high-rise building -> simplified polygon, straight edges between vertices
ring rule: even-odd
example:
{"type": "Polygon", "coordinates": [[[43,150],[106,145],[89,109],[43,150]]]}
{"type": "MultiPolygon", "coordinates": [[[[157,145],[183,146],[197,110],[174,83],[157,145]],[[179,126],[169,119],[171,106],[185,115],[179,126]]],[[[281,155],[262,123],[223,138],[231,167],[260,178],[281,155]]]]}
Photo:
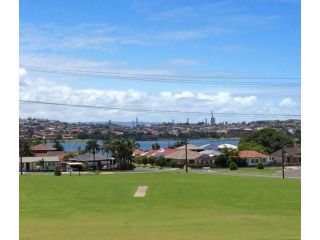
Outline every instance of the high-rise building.
{"type": "Polygon", "coordinates": [[[207,125],[207,118],[205,118],[205,125],[207,125]]]}
{"type": "Polygon", "coordinates": [[[138,117],[136,117],[136,127],[140,126],[139,125],[138,121],[138,117]]]}
{"type": "Polygon", "coordinates": [[[211,120],[211,125],[214,125],[216,123],[215,120],[214,116],[213,115],[213,111],[210,113],[212,113],[211,120]]]}

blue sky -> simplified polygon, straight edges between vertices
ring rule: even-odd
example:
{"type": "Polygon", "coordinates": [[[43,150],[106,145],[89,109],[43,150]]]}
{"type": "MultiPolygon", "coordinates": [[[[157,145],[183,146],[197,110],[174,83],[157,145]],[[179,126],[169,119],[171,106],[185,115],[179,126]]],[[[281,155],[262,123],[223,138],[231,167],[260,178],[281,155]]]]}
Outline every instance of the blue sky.
{"type": "MultiPolygon", "coordinates": [[[[22,1],[20,3],[20,64],[46,67],[127,73],[205,76],[252,77],[300,77],[300,55],[301,45],[300,1],[285,0],[189,1],[62,1],[22,1]]],[[[221,112],[291,114],[300,114],[300,87],[253,86],[158,83],[151,83],[140,81],[87,78],[40,73],[21,68],[20,95],[21,99],[96,105],[191,111],[195,110],[221,112]]],[[[19,113],[23,117],[30,116],[51,118],[69,121],[87,121],[120,120],[127,121],[133,119],[138,114],[129,112],[81,110],[75,114],[73,109],[21,104],[19,113]],[[61,110],[65,113],[62,117],[61,110]]],[[[145,114],[139,117],[146,121],[168,121],[172,119],[184,121],[186,115],[145,114]]],[[[240,121],[257,119],[219,116],[217,121],[240,121]]],[[[272,83],[300,82],[298,80],[276,80],[263,80],[272,83]]],[[[209,116],[190,116],[191,121],[200,121],[209,116]]]]}

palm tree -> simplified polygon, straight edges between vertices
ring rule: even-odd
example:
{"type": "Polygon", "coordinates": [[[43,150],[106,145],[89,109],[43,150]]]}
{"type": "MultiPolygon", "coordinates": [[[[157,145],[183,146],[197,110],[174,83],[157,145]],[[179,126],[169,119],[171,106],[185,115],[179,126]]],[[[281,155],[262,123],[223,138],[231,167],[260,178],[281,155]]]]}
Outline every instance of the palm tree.
{"type": "MultiPolygon", "coordinates": [[[[97,142],[97,140],[90,140],[86,142],[85,151],[91,153],[92,153],[93,157],[94,163],[96,163],[95,158],[95,154],[99,152],[100,150],[100,146],[97,142]]],[[[96,164],[94,164],[95,166],[96,168],[96,164]]]]}
{"type": "Polygon", "coordinates": [[[110,151],[111,153],[112,144],[113,140],[111,139],[109,139],[105,141],[102,148],[102,152],[107,154],[107,168],[108,170],[108,165],[109,159],[108,159],[110,151]]]}
{"type": "Polygon", "coordinates": [[[134,140],[128,139],[122,139],[118,140],[115,140],[111,141],[111,145],[110,149],[112,153],[113,157],[115,157],[119,164],[119,168],[122,169],[126,169],[130,168],[132,161],[132,156],[133,152],[135,149],[140,147],[134,140]]]}
{"type": "Polygon", "coordinates": [[[20,140],[19,143],[19,149],[20,165],[20,173],[22,176],[23,172],[23,168],[22,159],[23,157],[32,156],[33,154],[32,150],[31,149],[31,145],[29,141],[25,140],[20,140]]]}

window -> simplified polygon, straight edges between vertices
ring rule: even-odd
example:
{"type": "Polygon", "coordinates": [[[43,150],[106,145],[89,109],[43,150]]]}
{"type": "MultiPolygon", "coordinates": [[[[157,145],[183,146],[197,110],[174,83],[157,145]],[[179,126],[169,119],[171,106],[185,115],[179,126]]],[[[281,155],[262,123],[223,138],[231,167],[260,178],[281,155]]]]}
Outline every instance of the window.
{"type": "Polygon", "coordinates": [[[189,162],[190,164],[194,164],[194,160],[189,160],[189,162]]]}

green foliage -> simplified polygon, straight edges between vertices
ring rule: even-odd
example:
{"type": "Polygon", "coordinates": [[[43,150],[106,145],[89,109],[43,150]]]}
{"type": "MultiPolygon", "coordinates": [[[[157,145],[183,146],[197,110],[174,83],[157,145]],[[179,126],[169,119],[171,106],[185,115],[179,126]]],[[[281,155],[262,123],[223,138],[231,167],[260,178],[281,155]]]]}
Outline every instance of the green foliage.
{"type": "Polygon", "coordinates": [[[238,168],[237,164],[234,162],[230,162],[229,167],[230,170],[237,170],[238,168]]]}
{"type": "Polygon", "coordinates": [[[239,157],[239,153],[238,150],[225,148],[220,150],[223,153],[214,157],[214,166],[220,168],[226,168],[230,166],[228,165],[232,162],[236,163],[237,166],[241,167],[245,167],[247,166],[247,162],[246,160],[239,157]]]}
{"type": "Polygon", "coordinates": [[[33,153],[31,149],[31,143],[29,141],[25,140],[19,140],[19,156],[22,157],[32,156],[33,154],[33,153]]]}
{"type": "Polygon", "coordinates": [[[167,164],[167,160],[163,157],[160,157],[156,159],[156,165],[160,167],[161,168],[162,168],[167,164]]]}
{"type": "MultiPolygon", "coordinates": [[[[97,140],[89,140],[88,142],[87,140],[85,147],[85,151],[91,153],[93,156],[94,161],[95,161],[95,157],[96,153],[97,153],[101,151],[101,147],[97,142],[97,140]]],[[[93,172],[94,171],[98,168],[97,167],[95,164],[92,168],[93,172]]]]}
{"type": "Polygon", "coordinates": [[[156,143],[152,144],[152,150],[156,150],[160,149],[160,145],[157,141],[156,143]]]}
{"type": "Polygon", "coordinates": [[[257,169],[264,169],[264,166],[262,162],[260,162],[256,165],[257,169]]]}
{"type": "Polygon", "coordinates": [[[148,158],[150,164],[151,164],[153,167],[156,162],[156,158],[152,156],[150,158],[149,156],[149,160],[148,158]]]}
{"type": "Polygon", "coordinates": [[[142,162],[145,166],[146,165],[150,162],[149,161],[148,157],[144,156],[143,160],[142,158],[142,162]]]}
{"type": "Polygon", "coordinates": [[[116,159],[118,168],[120,170],[130,170],[134,168],[134,166],[132,163],[132,155],[134,150],[140,147],[140,145],[133,140],[131,139],[126,139],[122,138],[124,139],[112,139],[108,140],[108,147],[109,151],[111,151],[113,157],[116,159]]]}
{"type": "Polygon", "coordinates": [[[246,150],[253,150],[259,152],[263,154],[267,154],[268,153],[267,149],[263,146],[254,142],[243,142],[238,145],[238,149],[239,151],[246,150]]]}
{"type": "Polygon", "coordinates": [[[73,153],[68,153],[64,155],[63,160],[66,161],[67,161],[71,158],[75,157],[77,155],[73,153]]]}
{"type": "Polygon", "coordinates": [[[64,149],[64,147],[60,144],[61,143],[57,140],[56,139],[52,147],[57,149],[57,151],[63,151],[64,149]]]}
{"type": "Polygon", "coordinates": [[[245,137],[240,140],[239,145],[246,144],[255,144],[263,146],[269,154],[277,150],[281,149],[282,145],[287,146],[292,146],[294,142],[294,138],[287,133],[283,131],[275,129],[267,128],[261,130],[257,132],[252,133],[245,137]]]}
{"type": "Polygon", "coordinates": [[[54,176],[61,176],[62,175],[61,171],[61,167],[58,165],[56,165],[54,171],[54,176]]]}

